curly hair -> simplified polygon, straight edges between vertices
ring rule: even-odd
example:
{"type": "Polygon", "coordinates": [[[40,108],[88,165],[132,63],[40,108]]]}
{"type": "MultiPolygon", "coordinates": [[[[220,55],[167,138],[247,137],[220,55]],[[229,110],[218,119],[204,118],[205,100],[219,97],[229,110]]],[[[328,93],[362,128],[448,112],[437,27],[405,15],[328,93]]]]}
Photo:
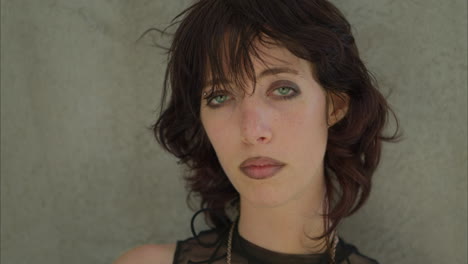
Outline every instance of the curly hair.
{"type": "Polygon", "coordinates": [[[151,128],[159,144],[179,159],[188,168],[184,177],[188,191],[187,202],[191,209],[190,201],[193,194],[199,197],[201,208],[215,209],[205,212],[205,221],[219,229],[231,222],[226,210],[230,207],[239,210],[239,194],[228,179],[205,132],[200,119],[200,101],[202,89],[206,84],[207,75],[211,73],[213,79],[232,79],[238,88],[248,80],[255,80],[251,55],[259,56],[252,41],[267,42],[265,36],[286,48],[294,55],[311,63],[314,67],[314,76],[327,93],[339,94],[344,93],[350,98],[346,116],[329,128],[326,151],[324,159],[326,192],[325,215],[332,223],[330,227],[326,221],[324,234],[316,239],[321,239],[330,235],[342,219],[355,213],[366,201],[370,195],[372,178],[381,157],[382,141],[395,142],[400,141],[398,119],[379,90],[376,79],[361,61],[349,23],[341,12],[327,0],[199,0],[176,16],[165,30],[150,28],[143,35],[153,30],[163,33],[176,23],[180,23],[167,50],[168,64],[164,80],[159,117],[151,128]],[[391,112],[396,120],[396,132],[391,136],[384,136],[383,131],[391,112]],[[165,108],[167,89],[171,89],[170,100],[165,108]],[[225,59],[229,61],[227,72],[222,66],[225,59]],[[230,37],[225,38],[227,31],[230,37]]]}

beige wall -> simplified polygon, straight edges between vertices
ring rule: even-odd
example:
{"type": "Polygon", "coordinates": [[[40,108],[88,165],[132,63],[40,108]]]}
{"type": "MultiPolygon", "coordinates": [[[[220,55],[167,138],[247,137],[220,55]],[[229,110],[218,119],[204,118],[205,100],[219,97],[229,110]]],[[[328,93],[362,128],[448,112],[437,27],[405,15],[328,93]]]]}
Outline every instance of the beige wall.
{"type": "MultiPolygon", "coordinates": [[[[190,2],[181,0],[129,1],[1,0],[1,264],[37,263],[52,264],[110,263],[121,251],[142,243],[174,242],[191,236],[189,225],[192,212],[185,205],[185,192],[176,159],[163,152],[146,129],[154,120],[165,66],[165,58],[161,50],[149,46],[149,38],[134,46],[140,33],[152,25],[163,27],[190,2]]],[[[375,176],[373,193],[365,208],[344,222],[340,233],[366,254],[386,263],[467,263],[467,5],[465,0],[444,1],[426,0],[399,1],[385,0],[335,1],[352,23],[355,35],[364,60],[379,80],[384,94],[393,91],[389,99],[401,121],[406,140],[398,144],[385,145],[382,163],[375,176]]],[[[201,229],[205,226],[200,220],[197,226],[201,229]]]]}

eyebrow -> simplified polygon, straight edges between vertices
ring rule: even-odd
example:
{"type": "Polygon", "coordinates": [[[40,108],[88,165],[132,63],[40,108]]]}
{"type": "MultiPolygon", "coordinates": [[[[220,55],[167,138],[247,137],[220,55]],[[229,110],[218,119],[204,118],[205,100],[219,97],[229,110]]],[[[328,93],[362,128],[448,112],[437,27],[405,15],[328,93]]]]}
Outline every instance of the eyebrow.
{"type": "MultiPolygon", "coordinates": [[[[274,68],[270,68],[263,70],[258,76],[257,74],[256,79],[259,79],[265,76],[272,75],[276,75],[282,73],[287,73],[297,75],[300,73],[296,70],[288,67],[272,67],[274,68]]],[[[213,80],[208,81],[206,85],[204,87],[212,86],[213,85],[218,84],[216,85],[231,83],[227,80],[223,79],[218,79],[213,81],[213,80]]]]}

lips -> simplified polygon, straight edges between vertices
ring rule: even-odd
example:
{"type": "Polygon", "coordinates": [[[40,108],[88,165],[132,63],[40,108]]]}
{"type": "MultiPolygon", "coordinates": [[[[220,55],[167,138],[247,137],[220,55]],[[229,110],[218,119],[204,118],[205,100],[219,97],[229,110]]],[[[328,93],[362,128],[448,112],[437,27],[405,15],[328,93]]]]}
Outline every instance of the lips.
{"type": "Polygon", "coordinates": [[[256,157],[254,158],[250,158],[246,160],[240,165],[240,169],[244,174],[253,179],[265,179],[271,177],[284,167],[285,164],[274,159],[267,157],[256,157]]]}
{"type": "Polygon", "coordinates": [[[280,166],[285,164],[274,159],[267,157],[253,157],[255,158],[250,158],[245,160],[240,166],[242,169],[242,167],[255,166],[280,166]]]}

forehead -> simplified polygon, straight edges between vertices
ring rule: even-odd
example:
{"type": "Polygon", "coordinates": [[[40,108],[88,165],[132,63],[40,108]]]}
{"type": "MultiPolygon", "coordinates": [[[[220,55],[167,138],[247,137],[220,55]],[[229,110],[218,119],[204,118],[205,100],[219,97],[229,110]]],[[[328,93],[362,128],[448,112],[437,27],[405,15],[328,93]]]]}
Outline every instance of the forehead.
{"type": "MultiPolygon", "coordinates": [[[[263,37],[261,41],[258,38],[252,42],[251,48],[249,50],[249,58],[252,64],[253,70],[253,74],[257,79],[269,75],[275,75],[283,73],[293,74],[303,76],[312,72],[313,64],[296,56],[280,43],[269,38],[263,37]]],[[[239,77],[232,73],[240,70],[241,79],[246,80],[248,70],[245,66],[245,61],[232,61],[233,54],[232,50],[229,46],[228,34],[225,34],[223,42],[220,47],[223,55],[216,58],[222,58],[216,62],[222,67],[221,76],[215,76],[213,79],[210,63],[207,63],[205,81],[203,86],[204,90],[211,87],[214,88],[217,86],[232,83],[231,77],[239,77]]],[[[235,50],[237,50],[239,44],[239,40],[238,43],[235,50]]]]}

